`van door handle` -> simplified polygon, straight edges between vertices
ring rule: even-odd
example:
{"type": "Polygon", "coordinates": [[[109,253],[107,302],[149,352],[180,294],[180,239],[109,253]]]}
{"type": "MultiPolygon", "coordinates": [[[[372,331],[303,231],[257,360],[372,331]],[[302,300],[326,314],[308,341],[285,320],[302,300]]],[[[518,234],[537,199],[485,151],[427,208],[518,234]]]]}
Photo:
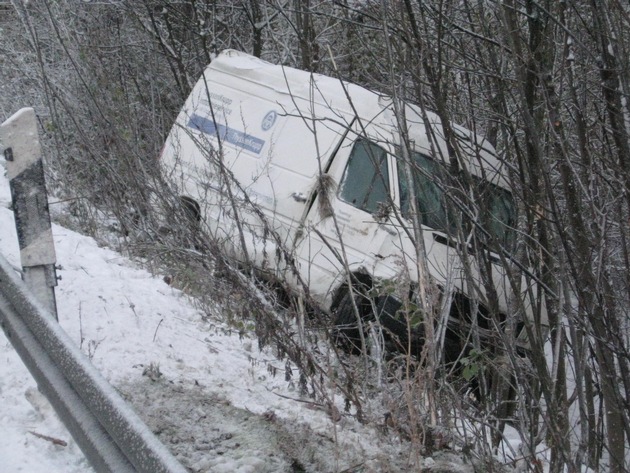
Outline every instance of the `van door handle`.
{"type": "Polygon", "coordinates": [[[307,200],[306,196],[303,193],[299,192],[295,192],[291,194],[291,196],[296,202],[305,203],[307,200]]]}
{"type": "Polygon", "coordinates": [[[394,236],[398,235],[398,233],[393,227],[392,229],[390,225],[380,223],[378,227],[382,229],[392,236],[394,236]]]}

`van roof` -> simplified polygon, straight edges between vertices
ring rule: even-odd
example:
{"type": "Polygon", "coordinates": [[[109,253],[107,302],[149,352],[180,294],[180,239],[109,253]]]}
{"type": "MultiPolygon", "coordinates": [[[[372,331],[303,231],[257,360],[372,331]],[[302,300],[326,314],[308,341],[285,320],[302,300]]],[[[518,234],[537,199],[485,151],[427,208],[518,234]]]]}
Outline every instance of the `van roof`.
{"type": "Polygon", "coordinates": [[[353,106],[361,117],[372,117],[381,113],[384,106],[378,103],[379,96],[375,93],[357,85],[341,81],[332,77],[270,63],[250,55],[234,50],[226,50],[213,60],[209,67],[213,70],[217,70],[243,78],[269,88],[280,94],[290,97],[299,97],[333,109],[354,115],[353,106]],[[347,98],[352,97],[352,104],[347,98]]]}
{"type": "MultiPolygon", "coordinates": [[[[357,117],[386,131],[393,132],[397,129],[393,110],[391,97],[339,79],[280,65],[276,65],[237,50],[227,49],[215,58],[208,67],[208,72],[214,71],[237,77],[274,91],[277,99],[283,100],[281,104],[290,107],[294,105],[296,98],[307,101],[349,117],[357,117]]],[[[468,157],[467,167],[475,174],[487,173],[487,177],[503,187],[508,187],[503,164],[497,157],[493,146],[483,137],[459,125],[451,125],[468,157]]],[[[437,145],[444,161],[447,156],[440,119],[436,114],[407,103],[405,109],[410,139],[421,149],[431,150],[426,124],[427,120],[437,140],[437,145]]]]}

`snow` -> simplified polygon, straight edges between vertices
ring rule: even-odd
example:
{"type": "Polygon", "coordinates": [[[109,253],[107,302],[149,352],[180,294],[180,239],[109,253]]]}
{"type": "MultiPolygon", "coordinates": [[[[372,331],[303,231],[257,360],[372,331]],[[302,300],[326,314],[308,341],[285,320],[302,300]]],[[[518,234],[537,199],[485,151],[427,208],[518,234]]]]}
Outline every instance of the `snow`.
{"type": "MultiPolygon", "coordinates": [[[[57,225],[52,226],[61,279],[56,290],[60,325],[100,372],[121,394],[182,463],[192,471],[234,472],[339,471],[361,463],[366,471],[405,471],[406,456],[397,443],[384,442],[379,433],[344,416],[336,422],[318,405],[301,398],[282,375],[273,377],[271,366],[283,373],[284,361],[277,360],[271,352],[259,352],[255,340],[240,337],[217,319],[211,323],[197,310],[187,296],[113,251],[99,247],[94,240],[57,225]]],[[[0,439],[0,471],[4,473],[23,472],[69,473],[92,471],[81,452],[43,396],[4,334],[0,330],[0,439]]],[[[5,162],[0,158],[0,246],[2,253],[14,267],[19,267],[19,252],[12,213],[9,209],[10,194],[3,168],[5,162]]]]}

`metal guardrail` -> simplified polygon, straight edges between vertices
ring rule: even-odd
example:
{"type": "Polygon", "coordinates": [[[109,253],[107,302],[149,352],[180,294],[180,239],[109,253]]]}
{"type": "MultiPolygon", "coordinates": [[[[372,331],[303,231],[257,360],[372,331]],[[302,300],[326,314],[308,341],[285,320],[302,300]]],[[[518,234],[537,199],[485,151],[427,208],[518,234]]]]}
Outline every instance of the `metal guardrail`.
{"type": "Polygon", "coordinates": [[[37,382],[40,390],[48,399],[94,468],[100,473],[144,472],[149,473],[184,473],[185,470],[101,375],[57,323],[54,289],[56,282],[54,249],[35,114],[32,108],[24,108],[0,125],[0,138],[7,147],[4,151],[10,184],[21,256],[23,282],[4,257],[0,254],[0,325],[37,382]]]}
{"type": "Polygon", "coordinates": [[[118,473],[135,472],[158,473],[183,473],[187,470],[180,464],[102,376],[53,318],[35,299],[4,257],[0,254],[0,325],[37,382],[40,390],[47,397],[70,432],[96,471],[118,473]]]}

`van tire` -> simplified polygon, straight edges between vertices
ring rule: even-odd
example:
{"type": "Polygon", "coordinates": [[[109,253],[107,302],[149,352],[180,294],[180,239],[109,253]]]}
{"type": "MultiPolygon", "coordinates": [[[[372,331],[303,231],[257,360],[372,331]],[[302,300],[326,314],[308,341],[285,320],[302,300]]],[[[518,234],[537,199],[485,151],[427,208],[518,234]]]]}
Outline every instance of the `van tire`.
{"type": "Polygon", "coordinates": [[[337,345],[346,352],[354,354],[361,354],[363,350],[362,345],[362,337],[365,341],[365,336],[363,338],[361,331],[363,328],[365,334],[365,323],[374,320],[371,301],[365,296],[359,293],[352,294],[352,291],[346,289],[334,311],[334,328],[333,337],[337,345]],[[361,326],[357,320],[357,314],[353,302],[353,297],[355,301],[361,321],[361,326]]]}

